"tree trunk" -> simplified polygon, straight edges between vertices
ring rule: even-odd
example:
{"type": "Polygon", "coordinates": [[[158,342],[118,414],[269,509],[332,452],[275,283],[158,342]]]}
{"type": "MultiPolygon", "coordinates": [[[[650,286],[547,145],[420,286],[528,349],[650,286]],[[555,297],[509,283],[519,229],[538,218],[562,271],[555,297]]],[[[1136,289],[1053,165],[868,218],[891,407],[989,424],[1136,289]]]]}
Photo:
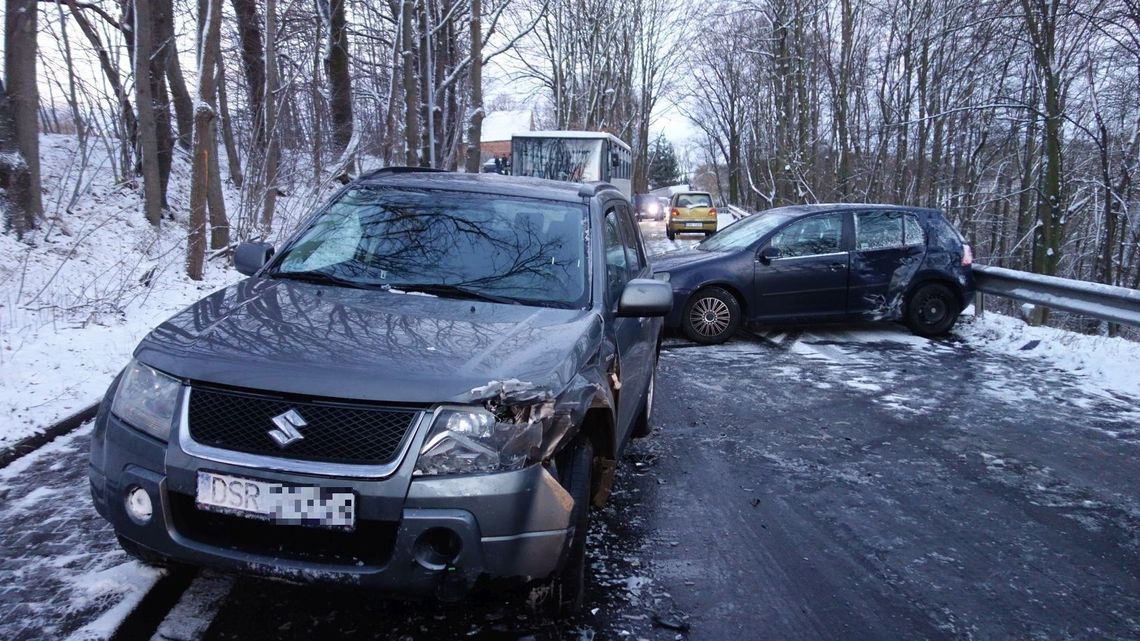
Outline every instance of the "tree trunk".
{"type": "Polygon", "coordinates": [[[172,0],[149,0],[151,21],[151,43],[152,49],[149,78],[151,86],[151,95],[154,105],[154,126],[156,137],[162,207],[168,207],[167,197],[169,178],[172,167],[174,140],[172,133],[170,98],[166,80],[169,63],[168,59],[173,48],[172,38],[164,38],[165,24],[172,20],[172,0]]]}
{"type": "Polygon", "coordinates": [[[231,182],[237,187],[241,187],[243,182],[243,175],[241,170],[240,159],[236,147],[228,104],[228,99],[226,87],[225,71],[221,55],[217,59],[216,85],[217,89],[218,111],[222,125],[222,136],[227,155],[228,167],[231,182]]]}
{"type": "Polygon", "coordinates": [[[151,78],[152,66],[150,60],[154,52],[153,37],[153,19],[150,0],[134,0],[134,63],[140,149],[140,160],[143,178],[145,218],[157,228],[161,220],[163,196],[159,166],[159,148],[155,125],[156,121],[151,78]]]}
{"type": "MultiPolygon", "coordinates": [[[[353,135],[353,110],[351,80],[349,64],[348,39],[345,10],[346,0],[320,0],[327,15],[327,47],[324,61],[325,71],[329,85],[329,105],[332,128],[332,139],[337,154],[342,154],[347,150],[353,135]]],[[[343,170],[350,174],[354,172],[354,165],[350,158],[343,170]]]]}
{"type": "Polygon", "coordinates": [[[199,13],[198,74],[199,81],[193,127],[193,151],[187,260],[187,274],[193,280],[201,280],[204,265],[206,213],[211,180],[216,181],[217,165],[216,158],[211,158],[211,146],[216,151],[216,144],[211,145],[215,132],[214,128],[215,78],[216,60],[220,47],[220,33],[221,13],[220,0],[198,0],[199,13]]]}
{"type": "Polygon", "coordinates": [[[265,43],[265,82],[262,100],[267,147],[264,166],[265,188],[262,214],[260,222],[262,230],[267,232],[271,228],[274,214],[277,192],[277,177],[280,137],[276,129],[276,96],[278,89],[278,74],[276,54],[276,0],[266,0],[265,9],[265,32],[267,36],[265,43]]]}
{"type": "Polygon", "coordinates": [[[15,146],[22,161],[9,163],[11,167],[9,180],[15,180],[20,184],[26,183],[26,190],[18,189],[18,197],[9,203],[16,208],[9,216],[9,222],[21,237],[23,233],[37,227],[43,215],[39,156],[38,93],[36,70],[37,9],[35,0],[7,0],[5,19],[5,86],[7,93],[8,109],[12,121],[15,146]]]}
{"type": "Polygon", "coordinates": [[[469,112],[468,143],[465,168],[468,173],[479,173],[481,166],[481,126],[484,116],[482,90],[482,48],[481,11],[481,0],[471,0],[470,38],[471,44],[470,87],[471,102],[468,108],[469,112]]]}
{"type": "Polygon", "coordinates": [[[263,98],[266,84],[264,50],[263,51],[261,25],[257,9],[257,0],[230,0],[235,13],[241,46],[242,64],[246,77],[250,110],[253,115],[253,137],[255,147],[264,151],[267,138],[264,123],[263,98]]]}
{"type": "Polygon", "coordinates": [[[184,149],[190,151],[195,117],[193,103],[185,82],[179,61],[171,1],[163,0],[163,10],[159,12],[159,24],[155,27],[159,46],[163,47],[166,60],[165,77],[170,89],[178,131],[177,144],[184,149]]]}
{"type": "MultiPolygon", "coordinates": [[[[402,0],[401,33],[405,98],[405,163],[409,166],[418,166],[420,162],[418,156],[419,128],[419,94],[413,43],[414,0],[402,0]]],[[[480,0],[472,0],[476,5],[480,0]]]]}
{"type": "Polygon", "coordinates": [[[11,104],[4,86],[0,82],[0,206],[4,214],[4,231],[14,230],[19,240],[36,224],[35,218],[30,214],[31,206],[30,172],[19,151],[13,118],[11,104]]]}

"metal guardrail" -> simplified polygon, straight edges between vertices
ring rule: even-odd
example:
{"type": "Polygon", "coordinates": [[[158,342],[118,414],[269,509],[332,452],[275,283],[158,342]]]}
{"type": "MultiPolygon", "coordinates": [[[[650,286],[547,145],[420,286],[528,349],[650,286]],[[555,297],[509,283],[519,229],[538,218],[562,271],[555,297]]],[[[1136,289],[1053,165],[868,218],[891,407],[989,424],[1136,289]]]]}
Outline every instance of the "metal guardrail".
{"type": "Polygon", "coordinates": [[[1117,323],[1140,326],[1140,290],[1049,276],[996,267],[974,264],[973,271],[978,292],[995,295],[1117,323]]]}
{"type": "Polygon", "coordinates": [[[751,212],[748,211],[734,205],[729,204],[722,207],[723,210],[724,208],[736,221],[751,215],[751,212]]]}

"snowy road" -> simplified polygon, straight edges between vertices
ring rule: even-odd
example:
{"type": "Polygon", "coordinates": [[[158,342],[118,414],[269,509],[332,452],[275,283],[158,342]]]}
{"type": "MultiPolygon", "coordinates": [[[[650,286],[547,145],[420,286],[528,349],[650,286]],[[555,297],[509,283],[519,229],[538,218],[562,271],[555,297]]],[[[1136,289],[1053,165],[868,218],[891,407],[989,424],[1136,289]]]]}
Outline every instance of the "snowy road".
{"type": "MultiPolygon", "coordinates": [[[[164,638],[249,639],[696,639],[1140,639],[1140,399],[1034,357],[1044,346],[1014,353],[984,350],[961,338],[923,340],[890,323],[816,328],[752,328],[724,346],[708,348],[670,337],[661,354],[654,434],[632,446],[619,471],[613,502],[595,515],[589,544],[593,565],[587,615],[556,623],[532,617],[518,594],[490,594],[459,607],[385,601],[375,595],[201,574],[163,624],[164,638]]],[[[95,519],[85,491],[85,434],[80,432],[2,470],[4,572],[0,603],[0,638],[99,637],[116,606],[121,610],[155,577],[123,559],[106,527],[95,519]],[[55,505],[47,518],[35,505],[55,505]]],[[[653,244],[666,243],[650,228],[653,244]]]]}

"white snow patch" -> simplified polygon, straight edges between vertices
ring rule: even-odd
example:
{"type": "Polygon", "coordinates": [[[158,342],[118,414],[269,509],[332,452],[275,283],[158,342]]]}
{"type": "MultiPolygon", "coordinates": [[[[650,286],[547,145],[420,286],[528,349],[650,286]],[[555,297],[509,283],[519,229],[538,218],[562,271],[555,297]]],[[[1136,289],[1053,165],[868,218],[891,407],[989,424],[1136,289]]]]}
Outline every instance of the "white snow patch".
{"type": "Polygon", "coordinates": [[[976,349],[1039,362],[1079,375],[1083,382],[1082,388],[1092,395],[1105,396],[1105,391],[1110,390],[1126,397],[1140,397],[1140,344],[1126,339],[1086,335],[1048,327],[1032,327],[1017,319],[994,313],[988,313],[981,317],[958,326],[955,332],[976,349]]]}
{"type": "Polygon", "coordinates": [[[67,637],[67,641],[89,641],[110,639],[127,615],[133,610],[162,574],[161,570],[144,566],[134,561],[130,561],[107,569],[78,576],[72,579],[74,590],[71,596],[71,601],[74,607],[99,598],[116,595],[118,602],[96,619],[85,625],[67,637]]]}

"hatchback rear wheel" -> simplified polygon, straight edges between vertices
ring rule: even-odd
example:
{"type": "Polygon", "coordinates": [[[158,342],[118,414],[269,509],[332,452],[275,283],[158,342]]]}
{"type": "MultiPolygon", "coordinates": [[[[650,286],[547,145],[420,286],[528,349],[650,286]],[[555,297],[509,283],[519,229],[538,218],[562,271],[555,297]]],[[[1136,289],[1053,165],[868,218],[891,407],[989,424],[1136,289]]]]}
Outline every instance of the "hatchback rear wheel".
{"type": "Polygon", "coordinates": [[[908,304],[905,317],[906,324],[915,334],[928,337],[945,334],[952,328],[959,315],[960,307],[958,299],[948,287],[939,283],[930,283],[919,286],[912,295],[908,304]]]}
{"type": "Polygon", "coordinates": [[[682,328],[687,337],[696,342],[704,344],[717,344],[725,342],[734,335],[742,322],[740,304],[731,293],[719,287],[709,287],[699,291],[690,298],[685,307],[682,320],[682,328]]]}

